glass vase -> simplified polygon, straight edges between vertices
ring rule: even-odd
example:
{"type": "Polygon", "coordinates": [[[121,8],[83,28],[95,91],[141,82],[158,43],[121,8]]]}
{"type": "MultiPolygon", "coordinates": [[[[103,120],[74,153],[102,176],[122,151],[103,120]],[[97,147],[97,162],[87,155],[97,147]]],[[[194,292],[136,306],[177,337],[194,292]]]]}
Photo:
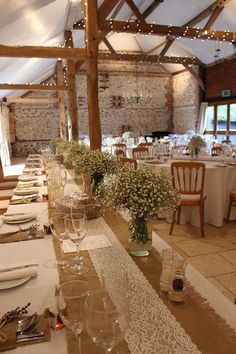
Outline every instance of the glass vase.
{"type": "Polygon", "coordinates": [[[92,188],[92,195],[95,196],[96,196],[96,192],[99,185],[102,181],[103,179],[103,175],[99,173],[94,173],[92,177],[93,177],[92,188]]]}
{"type": "Polygon", "coordinates": [[[143,217],[134,217],[130,220],[129,225],[129,250],[130,254],[134,256],[141,257],[147,256],[150,254],[152,246],[152,242],[151,233],[149,233],[147,223],[147,218],[143,217]]]}
{"type": "Polygon", "coordinates": [[[86,194],[90,195],[91,193],[91,187],[92,181],[91,177],[87,174],[82,174],[82,191],[85,195],[86,194]]]}

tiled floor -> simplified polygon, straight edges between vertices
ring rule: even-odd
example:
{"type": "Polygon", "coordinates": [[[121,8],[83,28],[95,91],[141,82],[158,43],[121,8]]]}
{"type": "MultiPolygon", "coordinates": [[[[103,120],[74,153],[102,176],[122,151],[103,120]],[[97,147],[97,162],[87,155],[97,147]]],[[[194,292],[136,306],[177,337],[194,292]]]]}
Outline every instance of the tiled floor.
{"type": "Polygon", "coordinates": [[[154,221],[156,231],[160,237],[178,252],[178,253],[187,258],[188,262],[202,274],[227,297],[234,303],[236,298],[236,221],[232,221],[228,224],[224,224],[223,228],[217,228],[209,225],[205,225],[205,238],[202,239],[200,235],[200,229],[189,225],[175,225],[173,235],[169,235],[170,224],[168,224],[162,220],[154,221]]]}
{"type": "MultiPolygon", "coordinates": [[[[205,225],[205,238],[201,238],[200,233],[200,229],[189,225],[175,225],[173,235],[169,235],[170,224],[167,223],[161,220],[154,221],[155,228],[159,236],[180,254],[187,258],[188,262],[200,272],[226,296],[234,303],[236,298],[236,221],[232,221],[221,228],[217,228],[209,225],[205,225]]],[[[11,166],[6,168],[5,173],[9,175],[14,174],[20,174],[23,168],[22,159],[14,159],[11,166]]]]}

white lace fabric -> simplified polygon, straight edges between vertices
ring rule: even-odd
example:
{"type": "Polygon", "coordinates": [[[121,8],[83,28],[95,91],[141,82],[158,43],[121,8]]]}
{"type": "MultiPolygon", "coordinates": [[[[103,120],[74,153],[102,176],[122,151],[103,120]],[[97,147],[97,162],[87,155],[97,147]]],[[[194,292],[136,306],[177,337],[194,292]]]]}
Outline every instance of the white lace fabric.
{"type": "Polygon", "coordinates": [[[89,234],[104,234],[112,244],[112,247],[88,251],[99,278],[102,273],[108,283],[116,272],[112,273],[112,269],[116,270],[119,269],[128,272],[129,290],[129,301],[130,317],[129,328],[125,338],[131,354],[156,354],[160,353],[173,354],[194,354],[201,353],[180,324],[167,308],[151,285],[136,265],[112,231],[102,217],[89,222],[89,234]]]}

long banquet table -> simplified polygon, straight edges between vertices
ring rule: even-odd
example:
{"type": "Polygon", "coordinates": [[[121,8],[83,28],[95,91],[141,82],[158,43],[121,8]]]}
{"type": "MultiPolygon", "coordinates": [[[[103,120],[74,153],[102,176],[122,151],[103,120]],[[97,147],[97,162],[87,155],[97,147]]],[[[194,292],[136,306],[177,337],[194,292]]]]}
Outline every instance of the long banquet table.
{"type": "MultiPolygon", "coordinates": [[[[229,194],[232,190],[236,190],[236,164],[231,166],[224,165],[213,161],[200,161],[205,163],[206,168],[205,173],[205,187],[204,189],[206,197],[205,206],[205,222],[217,227],[222,227],[224,223],[224,220],[227,214],[229,199],[229,194]]],[[[146,168],[153,170],[156,172],[165,171],[170,173],[170,168],[171,162],[161,163],[157,161],[147,160],[139,160],[139,167],[146,168]]],[[[199,213],[197,208],[184,208],[181,217],[181,223],[191,222],[192,225],[199,225],[199,213]]],[[[235,208],[232,208],[230,219],[236,219],[236,212],[235,208]]]]}
{"type": "MultiPolygon", "coordinates": [[[[103,217],[90,221],[87,237],[98,234],[104,234],[113,246],[95,250],[83,251],[91,271],[83,277],[90,282],[93,287],[98,285],[101,272],[106,275],[108,282],[114,268],[124,269],[128,272],[129,282],[130,314],[130,326],[126,338],[119,347],[125,353],[141,354],[172,353],[180,354],[199,353],[224,353],[231,354],[235,353],[236,335],[226,324],[190,286],[188,300],[184,306],[176,306],[169,304],[167,296],[159,296],[159,280],[161,269],[159,253],[155,250],[149,258],[132,259],[126,251],[127,241],[127,222],[116,212],[105,209],[103,217]]],[[[51,261],[60,255],[60,249],[57,241],[48,236],[41,240],[37,240],[0,244],[0,252],[1,266],[24,261],[36,260],[39,264],[37,277],[30,280],[21,287],[0,291],[0,312],[3,313],[17,306],[23,306],[30,300],[32,311],[43,312],[44,308],[54,306],[54,298],[55,284],[74,279],[78,277],[63,270],[58,270],[50,267],[51,261]]],[[[55,353],[62,354],[75,352],[75,341],[73,335],[68,331],[55,331],[51,330],[51,341],[17,348],[9,351],[10,354],[17,353],[22,354],[55,353]]],[[[37,213],[41,225],[47,221],[48,213],[52,213],[56,210],[47,207],[52,204],[42,203],[33,203],[25,205],[11,205],[8,211],[12,213],[24,211],[37,213]]],[[[83,330],[82,339],[82,353],[103,353],[102,349],[94,345],[83,330]]],[[[73,180],[68,180],[67,193],[78,189],[73,180]]],[[[67,254],[66,257],[70,258],[74,254],[67,254]]]]}

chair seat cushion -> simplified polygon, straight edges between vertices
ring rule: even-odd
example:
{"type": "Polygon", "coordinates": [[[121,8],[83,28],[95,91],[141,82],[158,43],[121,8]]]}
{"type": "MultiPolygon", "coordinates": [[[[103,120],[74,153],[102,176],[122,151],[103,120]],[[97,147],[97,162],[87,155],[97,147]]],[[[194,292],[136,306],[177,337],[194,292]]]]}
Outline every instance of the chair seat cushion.
{"type": "Polygon", "coordinates": [[[189,194],[184,195],[186,194],[180,194],[180,196],[181,200],[186,201],[196,201],[200,200],[200,194],[191,194],[193,195],[189,194]]]}

